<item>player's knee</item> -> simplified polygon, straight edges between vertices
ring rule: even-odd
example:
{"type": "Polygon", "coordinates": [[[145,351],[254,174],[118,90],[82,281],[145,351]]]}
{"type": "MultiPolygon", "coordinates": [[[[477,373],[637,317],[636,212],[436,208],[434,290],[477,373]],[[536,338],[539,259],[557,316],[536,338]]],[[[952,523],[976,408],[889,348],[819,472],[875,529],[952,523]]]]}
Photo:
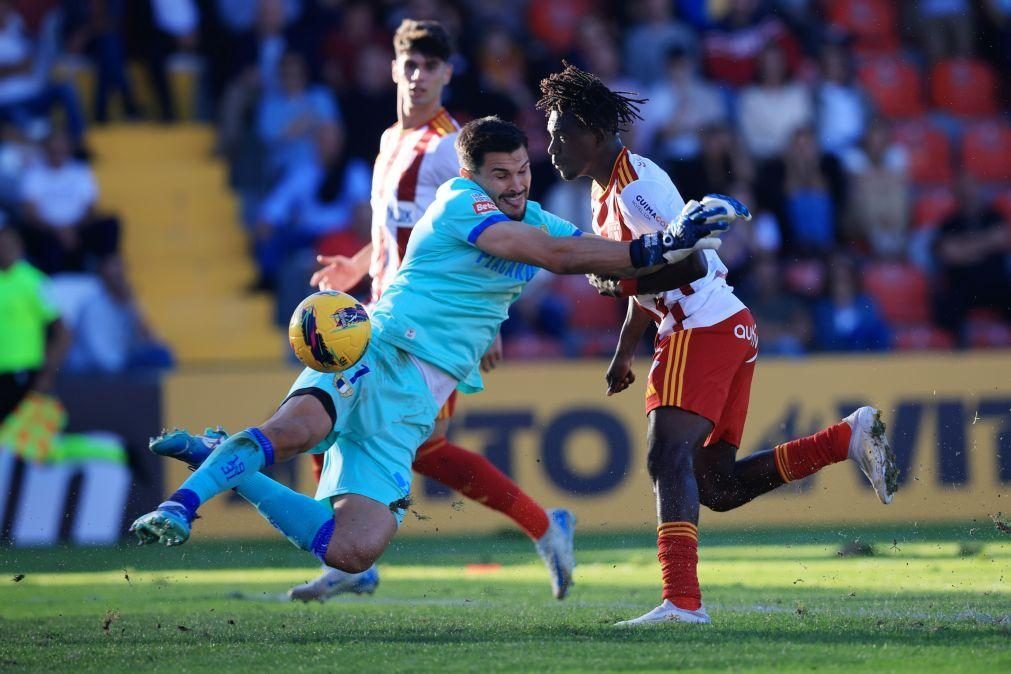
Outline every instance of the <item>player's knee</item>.
{"type": "Polygon", "coordinates": [[[700,504],[709,509],[716,512],[725,512],[733,509],[737,505],[735,499],[730,498],[724,493],[708,491],[704,490],[700,484],[699,495],[700,504]]]}
{"type": "Polygon", "coordinates": [[[688,443],[670,442],[655,442],[650,445],[647,457],[647,469],[650,476],[654,481],[661,476],[669,476],[684,472],[692,472],[692,454],[688,443]]]}
{"type": "Polygon", "coordinates": [[[375,551],[366,546],[351,544],[333,546],[332,542],[326,553],[326,563],[332,567],[348,573],[360,573],[370,568],[380,556],[381,551],[375,551]]]}

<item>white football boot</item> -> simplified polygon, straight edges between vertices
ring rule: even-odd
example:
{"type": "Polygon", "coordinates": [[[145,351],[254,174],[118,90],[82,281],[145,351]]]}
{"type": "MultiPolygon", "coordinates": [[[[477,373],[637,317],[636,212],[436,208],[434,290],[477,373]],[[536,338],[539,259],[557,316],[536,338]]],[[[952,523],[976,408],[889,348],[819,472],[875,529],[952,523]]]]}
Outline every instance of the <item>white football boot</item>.
{"type": "Polygon", "coordinates": [[[616,623],[614,627],[631,627],[669,623],[680,623],[709,624],[711,621],[703,605],[695,611],[680,608],[671,603],[668,599],[664,599],[662,604],[645,614],[637,618],[616,623]]]}
{"type": "Polygon", "coordinates": [[[885,427],[878,409],[868,406],[859,408],[843,420],[853,428],[848,450],[848,457],[857,464],[870,482],[882,504],[889,504],[897,488],[899,472],[895,462],[895,457],[885,435],[885,427]]]}
{"type": "Polygon", "coordinates": [[[340,594],[352,593],[357,594],[373,594],[379,582],[378,568],[374,565],[364,572],[353,574],[326,566],[323,567],[323,572],[316,578],[308,582],[289,589],[288,596],[293,601],[324,601],[340,594]]]}
{"type": "Polygon", "coordinates": [[[572,574],[576,564],[574,556],[574,534],[576,519],[572,512],[566,509],[559,508],[546,510],[549,520],[549,528],[535,544],[538,553],[549,570],[553,596],[557,599],[564,599],[573,582],[572,574]]]}

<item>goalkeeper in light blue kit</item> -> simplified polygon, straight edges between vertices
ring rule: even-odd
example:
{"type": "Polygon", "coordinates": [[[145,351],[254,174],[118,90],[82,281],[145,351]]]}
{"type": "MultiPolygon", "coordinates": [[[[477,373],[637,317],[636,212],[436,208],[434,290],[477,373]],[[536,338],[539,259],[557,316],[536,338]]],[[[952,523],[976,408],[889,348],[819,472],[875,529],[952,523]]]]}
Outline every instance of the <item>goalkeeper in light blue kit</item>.
{"type": "MultiPolygon", "coordinates": [[[[409,502],[412,460],[417,447],[430,435],[439,409],[455,388],[471,393],[482,388],[478,365],[514,301],[539,268],[567,274],[588,273],[624,277],[663,274],[663,266],[686,258],[694,249],[719,247],[714,235],[747,211],[737,201],[716,195],[690,204],[664,230],[627,243],[586,234],[527,199],[531,176],[526,137],[516,125],[488,116],[464,125],[456,142],[462,175],[440,186],[435,200],[413,230],[399,274],[373,311],[373,338],[362,361],[338,376],[305,369],[271,419],[231,436],[212,450],[201,443],[192,443],[173,456],[198,468],[159,508],[136,519],[131,528],[142,543],[184,544],[200,504],[232,488],[294,543],[332,567],[356,574],[369,568],[380,556],[396,532],[409,502]],[[306,452],[326,453],[324,470],[315,499],[302,495],[258,472],[262,468],[306,452]]],[[[573,562],[571,547],[555,560],[566,584],[570,583],[573,562]]]]}

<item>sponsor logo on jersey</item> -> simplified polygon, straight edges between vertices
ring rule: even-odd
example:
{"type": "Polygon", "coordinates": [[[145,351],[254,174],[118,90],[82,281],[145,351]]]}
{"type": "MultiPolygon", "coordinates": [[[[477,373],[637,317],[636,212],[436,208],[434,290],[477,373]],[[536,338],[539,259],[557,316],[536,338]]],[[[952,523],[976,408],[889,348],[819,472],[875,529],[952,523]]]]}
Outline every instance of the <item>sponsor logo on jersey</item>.
{"type": "Polygon", "coordinates": [[[757,333],[757,329],[755,325],[746,326],[741,324],[734,325],[734,333],[735,337],[749,342],[752,347],[757,347],[758,342],[757,333]]]}
{"type": "Polygon", "coordinates": [[[492,211],[497,210],[497,207],[488,195],[480,192],[472,192],[471,197],[474,202],[473,207],[475,214],[480,215],[492,211]]]}
{"type": "Polygon", "coordinates": [[[652,219],[662,225],[666,225],[665,221],[660,216],[656,211],[648,202],[642,194],[637,194],[634,199],[635,206],[640,212],[642,214],[648,218],[652,219]]]}

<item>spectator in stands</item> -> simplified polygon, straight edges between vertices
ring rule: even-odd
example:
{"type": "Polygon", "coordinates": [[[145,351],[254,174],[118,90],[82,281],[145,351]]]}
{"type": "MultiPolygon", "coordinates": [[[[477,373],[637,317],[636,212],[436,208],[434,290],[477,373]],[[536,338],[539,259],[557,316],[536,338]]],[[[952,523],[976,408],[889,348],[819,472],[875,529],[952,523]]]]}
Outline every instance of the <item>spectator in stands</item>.
{"type": "MultiPolygon", "coordinates": [[[[0,126],[0,209],[10,213],[18,211],[21,203],[21,187],[24,175],[28,168],[41,160],[41,149],[33,139],[18,127],[10,124],[0,126]]],[[[45,125],[35,125],[29,131],[45,131],[45,125]]]]}
{"type": "Polygon", "coordinates": [[[5,221],[0,221],[0,425],[30,392],[46,393],[51,390],[59,367],[70,344],[71,337],[47,291],[48,278],[24,259],[20,238],[12,226],[5,221]]]}
{"type": "Polygon", "coordinates": [[[843,254],[836,254],[829,259],[827,286],[822,297],[814,308],[815,346],[823,351],[878,351],[890,349],[891,333],[873,300],[861,290],[855,261],[843,254]]]}
{"type": "Polygon", "coordinates": [[[700,135],[700,155],[691,159],[674,161],[667,164],[672,178],[682,195],[689,199],[693,195],[704,195],[708,193],[729,193],[735,184],[752,182],[755,176],[754,166],[750,156],[730,127],[719,122],[702,127],[700,135]]]}
{"type": "Polygon", "coordinates": [[[801,299],[786,289],[783,284],[783,271],[775,256],[766,254],[755,259],[740,289],[759,327],[762,353],[766,355],[778,355],[791,356],[805,354],[810,346],[812,335],[811,319],[807,307],[801,299]]]}
{"type": "Polygon", "coordinates": [[[820,81],[815,91],[815,106],[817,114],[818,139],[823,150],[838,156],[858,143],[863,136],[867,121],[868,100],[855,81],[850,53],[842,44],[829,42],[822,48],[820,58],[820,81]]]}
{"type": "Polygon", "coordinates": [[[905,149],[892,141],[890,125],[882,118],[876,118],[871,121],[860,147],[849,150],[844,156],[844,164],[850,177],[849,201],[846,211],[846,230],[849,238],[866,242],[874,254],[880,256],[901,256],[906,249],[910,204],[910,188],[907,167],[908,162],[905,149]]]}
{"type": "Polygon", "coordinates": [[[174,121],[178,116],[168,77],[168,60],[177,51],[192,51],[196,48],[199,13],[193,0],[131,0],[131,10],[128,14],[131,25],[129,32],[132,42],[130,52],[145,64],[158,105],[159,118],[164,122],[174,121]]]}
{"type": "MultiPolygon", "coordinates": [[[[366,0],[355,0],[344,5],[342,13],[342,20],[323,37],[320,51],[323,64],[323,80],[334,90],[350,94],[361,88],[368,89],[392,83],[389,73],[389,62],[393,60],[391,56],[386,63],[386,73],[372,82],[361,72],[363,68],[368,69],[370,64],[362,61],[378,49],[388,52],[392,37],[378,25],[375,6],[366,0]]],[[[350,109],[345,108],[346,112],[351,113],[350,109]]],[[[355,127],[349,123],[350,129],[355,127]]]]}
{"type": "Polygon", "coordinates": [[[941,325],[960,335],[970,309],[979,308],[995,312],[1006,320],[1011,317],[1011,237],[1008,222],[984,201],[979,186],[969,173],[961,172],[956,183],[957,212],[942,224],[934,246],[940,273],[941,286],[936,296],[936,316],[941,325]]]}
{"type": "Polygon", "coordinates": [[[22,214],[25,226],[24,234],[30,258],[46,273],[84,269],[88,265],[116,252],[120,229],[118,220],[111,216],[100,216],[96,209],[98,190],[91,168],[83,162],[73,159],[69,137],[62,131],[53,131],[44,143],[45,160],[35,163],[25,172],[21,186],[22,214]]]}
{"type": "Polygon", "coordinates": [[[839,161],[833,156],[820,153],[813,127],[805,126],[795,130],[783,155],[783,196],[791,249],[802,252],[825,252],[833,248],[836,242],[838,217],[837,206],[843,203],[844,179],[839,161]]]}
{"type": "MultiPolygon", "coordinates": [[[[527,8],[525,26],[536,40],[551,54],[552,58],[558,58],[565,55],[571,51],[577,38],[579,21],[595,8],[596,0],[555,0],[549,3],[531,2],[527,8]]],[[[524,25],[508,27],[512,29],[524,27],[524,25]]]]}
{"type": "Polygon", "coordinates": [[[700,132],[704,126],[725,122],[727,115],[726,104],[722,93],[714,86],[700,77],[697,71],[697,62],[681,46],[674,46],[667,52],[665,78],[657,83],[649,92],[648,101],[642,108],[643,121],[637,125],[639,139],[644,148],[649,148],[643,152],[658,161],[682,161],[694,158],[701,152],[700,132]]]}
{"type": "Polygon", "coordinates": [[[282,58],[280,64],[280,87],[264,92],[259,106],[258,121],[258,133],[266,151],[265,158],[271,171],[279,175],[295,167],[314,163],[316,150],[314,140],[322,127],[335,125],[340,121],[337,105],[331,93],[321,86],[310,86],[305,58],[297,52],[288,52],[282,58]]]}
{"type": "Polygon", "coordinates": [[[320,126],[316,132],[316,156],[312,162],[293,165],[263,202],[255,235],[255,249],[260,276],[253,290],[270,290],[276,286],[278,272],[285,259],[297,251],[311,247],[323,236],[347,228],[358,204],[369,201],[371,185],[371,168],[361,159],[350,159],[344,151],[342,130],[334,124],[320,126]]]}
{"type": "Polygon", "coordinates": [[[339,106],[346,128],[355,130],[347,137],[347,151],[349,155],[371,162],[378,155],[381,134],[396,121],[396,87],[390,75],[390,65],[393,60],[393,53],[389,46],[391,40],[382,45],[366,44],[357,57],[358,66],[353,75],[354,79],[339,100],[339,106]]]}
{"type": "Polygon", "coordinates": [[[800,48],[787,27],[779,18],[762,8],[760,0],[730,0],[728,11],[724,19],[705,34],[703,43],[704,63],[707,75],[713,79],[737,87],[743,86],[755,80],[756,73],[761,67],[759,63],[768,46],[777,44],[782,50],[782,57],[790,68],[795,68],[800,62],[800,48]]]}
{"type": "Polygon", "coordinates": [[[755,83],[743,89],[738,102],[738,123],[745,145],[758,161],[770,160],[783,153],[792,136],[797,129],[812,123],[813,107],[809,92],[801,83],[793,79],[784,50],[778,45],[773,43],[765,47],[759,55],[755,83]]]}
{"type": "Polygon", "coordinates": [[[246,122],[250,112],[254,110],[261,93],[279,87],[279,67],[282,57],[286,52],[300,50],[302,46],[289,29],[289,18],[284,0],[259,0],[256,6],[256,22],[253,30],[236,36],[232,41],[232,52],[222,55],[220,61],[228,65],[226,71],[220,74],[225,84],[224,92],[220,104],[219,145],[233,163],[239,159],[236,155],[243,140],[243,133],[252,126],[246,122]]]}
{"type": "Polygon", "coordinates": [[[127,119],[137,119],[140,115],[131,82],[127,74],[125,36],[125,0],[90,0],[86,2],[64,2],[63,15],[64,31],[66,35],[65,50],[70,53],[87,53],[94,63],[96,74],[93,114],[96,122],[103,123],[108,122],[108,106],[110,97],[118,92],[127,119]]]}
{"type": "Polygon", "coordinates": [[[157,367],[171,367],[173,360],[170,350],[157,340],[145,320],[134,298],[121,257],[115,255],[106,257],[99,265],[96,274],[63,274],[53,278],[53,294],[73,335],[73,339],[65,364],[67,371],[77,373],[117,373],[134,368],[157,367]]]}
{"type": "Polygon", "coordinates": [[[673,16],[672,3],[667,0],[640,0],[632,7],[636,19],[635,23],[626,33],[624,39],[624,59],[625,73],[649,87],[664,77],[666,55],[671,48],[676,46],[693,57],[698,54],[698,43],[695,33],[686,25],[677,21],[673,16]]]}
{"type": "Polygon", "coordinates": [[[75,91],[70,85],[56,83],[49,80],[49,64],[46,59],[40,58],[25,29],[23,21],[10,0],[0,0],[0,122],[11,122],[23,127],[36,118],[49,115],[54,108],[62,109],[76,149],[83,147],[84,119],[75,91]]]}
{"type": "MultiPolygon", "coordinates": [[[[754,259],[765,257],[774,257],[780,250],[782,243],[782,237],[779,223],[775,215],[757,205],[751,208],[752,218],[750,222],[737,220],[730,229],[721,236],[722,243],[719,254],[731,275],[745,271],[754,259]]],[[[732,186],[728,193],[744,204],[757,204],[753,191],[748,183],[741,182],[732,186]]]]}
{"type": "Polygon", "coordinates": [[[918,27],[924,50],[929,61],[934,62],[943,58],[957,56],[971,56],[974,30],[973,11],[966,0],[917,0],[916,5],[917,15],[912,23],[918,27]]]}

